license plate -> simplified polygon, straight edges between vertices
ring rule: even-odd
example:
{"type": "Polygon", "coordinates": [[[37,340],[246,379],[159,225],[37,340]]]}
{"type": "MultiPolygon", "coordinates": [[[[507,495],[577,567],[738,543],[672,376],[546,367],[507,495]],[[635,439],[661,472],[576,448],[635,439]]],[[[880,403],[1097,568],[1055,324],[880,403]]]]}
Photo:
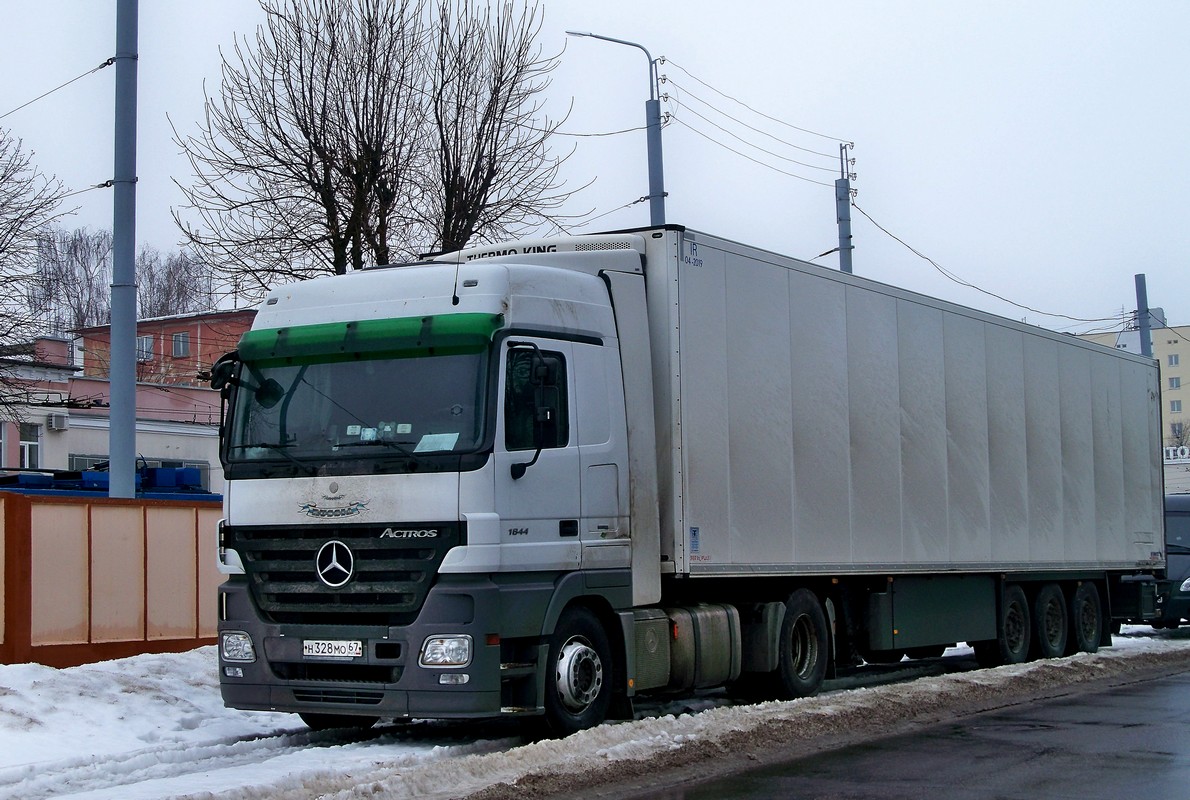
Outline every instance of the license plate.
{"type": "Polygon", "coordinates": [[[362,642],[357,640],[303,640],[303,657],[340,659],[361,657],[363,652],[362,642]]]}

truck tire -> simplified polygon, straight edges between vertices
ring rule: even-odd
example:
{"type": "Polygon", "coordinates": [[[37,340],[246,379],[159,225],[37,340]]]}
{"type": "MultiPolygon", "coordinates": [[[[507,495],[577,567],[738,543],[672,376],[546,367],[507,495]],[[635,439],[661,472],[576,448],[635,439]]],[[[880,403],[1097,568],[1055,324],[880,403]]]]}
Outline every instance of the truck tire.
{"type": "Polygon", "coordinates": [[[973,647],[978,663],[984,667],[989,667],[1021,663],[1028,659],[1032,635],[1028,602],[1024,592],[1019,585],[1013,584],[1005,586],[997,629],[997,639],[973,643],[973,647]]]}
{"type": "Polygon", "coordinates": [[[1055,583],[1049,583],[1042,586],[1035,599],[1033,609],[1033,628],[1038,658],[1055,658],[1065,655],[1069,633],[1067,602],[1060,586],[1055,583]]]}
{"type": "Polygon", "coordinates": [[[790,699],[815,695],[820,689],[826,673],[829,650],[829,640],[826,619],[822,606],[813,592],[808,589],[799,589],[792,593],[786,603],[786,611],[780,633],[778,677],[778,690],[783,698],[790,699]]]}
{"type": "Polygon", "coordinates": [[[1088,581],[1080,583],[1070,600],[1070,635],[1068,645],[1070,652],[1084,652],[1093,653],[1097,651],[1102,637],[1104,623],[1098,589],[1093,582],[1088,581]]]}
{"type": "Polygon", "coordinates": [[[572,607],[564,611],[549,642],[545,695],[544,701],[546,726],[552,735],[560,737],[601,724],[607,715],[613,689],[613,668],[609,643],[605,630],[594,613],[584,607],[572,607]]]}
{"type": "Polygon", "coordinates": [[[348,729],[365,730],[370,728],[378,721],[379,717],[348,715],[313,713],[301,712],[299,716],[309,729],[316,731],[321,731],[335,729],[348,729]]]}

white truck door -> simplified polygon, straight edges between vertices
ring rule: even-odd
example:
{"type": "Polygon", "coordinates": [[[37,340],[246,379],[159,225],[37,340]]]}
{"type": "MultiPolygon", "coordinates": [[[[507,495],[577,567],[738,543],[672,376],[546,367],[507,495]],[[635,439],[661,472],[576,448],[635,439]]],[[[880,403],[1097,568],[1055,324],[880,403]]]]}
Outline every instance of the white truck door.
{"type": "Polygon", "coordinates": [[[502,563],[503,569],[577,569],[581,563],[580,526],[580,464],[575,423],[575,391],[572,344],[568,342],[525,336],[512,336],[502,347],[500,371],[500,400],[494,452],[496,508],[501,518],[502,563]]]}

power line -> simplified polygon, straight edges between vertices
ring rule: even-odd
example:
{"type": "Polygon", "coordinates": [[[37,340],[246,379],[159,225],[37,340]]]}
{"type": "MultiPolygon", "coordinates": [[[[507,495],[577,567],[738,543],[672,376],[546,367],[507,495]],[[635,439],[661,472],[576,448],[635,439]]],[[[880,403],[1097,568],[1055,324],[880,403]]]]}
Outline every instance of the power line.
{"type": "Polygon", "coordinates": [[[691,78],[712,91],[762,117],[776,123],[801,132],[845,144],[854,144],[851,140],[830,135],[794,125],[760,111],[745,103],[717,89],[699,78],[675,61],[663,56],[658,61],[672,64],[691,78]]]}
{"type": "Polygon", "coordinates": [[[96,67],[79,75],[74,78],[3,114],[0,114],[0,119],[3,119],[12,114],[50,95],[83,78],[115,63],[115,57],[111,57],[96,67]]]}
{"type": "Polygon", "coordinates": [[[613,131],[606,132],[578,133],[566,132],[558,130],[552,130],[540,129],[527,125],[522,125],[530,131],[541,133],[549,133],[550,135],[565,136],[579,138],[590,138],[615,136],[638,131],[646,130],[647,126],[640,126],[613,131]]]}
{"type": "Polygon", "coordinates": [[[649,200],[649,196],[643,196],[611,210],[585,220],[567,229],[557,226],[564,232],[569,234],[571,230],[582,228],[597,220],[610,215],[619,211],[649,200]]]}
{"type": "Polygon", "coordinates": [[[111,188],[114,184],[114,180],[109,180],[104,182],[90,186],[86,188],[74,191],[63,195],[61,199],[64,199],[102,188],[111,188]]]}
{"type": "Polygon", "coordinates": [[[837,154],[825,153],[797,145],[747,123],[731,115],[703,99],[671,78],[663,76],[662,80],[671,84],[683,91],[686,95],[719,114],[744,127],[790,148],[826,158],[835,159],[837,154]]]}
{"type": "Polygon", "coordinates": [[[744,153],[721,142],[691,126],[675,115],[672,120],[714,144],[754,163],[778,173],[803,181],[828,188],[834,189],[833,184],[816,180],[787,171],[766,163],[744,153]]]}
{"type": "Polygon", "coordinates": [[[1020,309],[1044,316],[1065,319],[1079,323],[1117,322],[1117,318],[1113,317],[1097,318],[1081,318],[1057,313],[1047,312],[1018,303],[1000,295],[980,287],[955,275],[940,265],[933,259],[919,251],[875,221],[869,214],[852,201],[852,206],[881,231],[906,248],[915,255],[929,263],[946,278],[962,286],[970,288],[1020,309]]]}
{"type": "Polygon", "coordinates": [[[721,126],[691,108],[683,106],[684,110],[688,111],[712,126],[745,145],[778,159],[809,168],[829,172],[835,172],[838,168],[833,166],[827,167],[806,163],[771,151],[754,144],[721,126]]]}

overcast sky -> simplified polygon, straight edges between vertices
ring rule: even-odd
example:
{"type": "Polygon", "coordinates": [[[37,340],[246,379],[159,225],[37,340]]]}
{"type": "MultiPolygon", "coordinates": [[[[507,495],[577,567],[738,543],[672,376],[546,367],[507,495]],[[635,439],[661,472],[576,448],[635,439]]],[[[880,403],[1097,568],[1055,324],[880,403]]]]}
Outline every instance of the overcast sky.
{"type": "MultiPolygon", "coordinates": [[[[648,86],[646,58],[635,48],[564,35],[570,28],[638,42],[667,61],[659,67],[673,120],[664,131],[667,220],[802,258],[812,258],[838,244],[832,183],[838,174],[837,140],[795,130],[788,125],[854,142],[856,204],[880,225],[960,278],[1037,311],[1090,319],[1112,317],[1135,307],[1133,274],[1147,273],[1150,305],[1164,307],[1172,324],[1189,324],[1190,160],[1184,145],[1190,125],[1190,3],[1175,0],[1128,3],[1048,1],[990,3],[763,0],[546,0],[541,42],[547,52],[564,51],[547,100],[555,117],[570,111],[567,133],[600,133],[642,126],[648,86]]],[[[189,182],[188,166],[177,154],[167,119],[191,133],[202,113],[204,92],[218,92],[220,53],[264,17],[253,0],[140,0],[139,49],[138,242],[172,250],[179,240],[168,210],[183,200],[173,181],[189,182]]],[[[115,0],[43,0],[5,3],[0,62],[0,115],[97,66],[114,53],[115,0]]],[[[0,120],[0,126],[22,139],[40,168],[79,190],[111,178],[114,69],[108,67],[0,120]]],[[[644,226],[649,220],[647,202],[624,207],[647,192],[644,133],[638,131],[617,136],[560,138],[559,148],[578,143],[564,173],[572,187],[596,181],[571,202],[570,211],[607,214],[584,230],[644,226]]],[[[1018,308],[950,281],[855,210],[855,272],[868,277],[1056,329],[1099,328],[1018,308]]],[[[71,226],[111,227],[111,190],[81,193],[71,226]]],[[[837,266],[832,254],[815,263],[837,266]]]]}

